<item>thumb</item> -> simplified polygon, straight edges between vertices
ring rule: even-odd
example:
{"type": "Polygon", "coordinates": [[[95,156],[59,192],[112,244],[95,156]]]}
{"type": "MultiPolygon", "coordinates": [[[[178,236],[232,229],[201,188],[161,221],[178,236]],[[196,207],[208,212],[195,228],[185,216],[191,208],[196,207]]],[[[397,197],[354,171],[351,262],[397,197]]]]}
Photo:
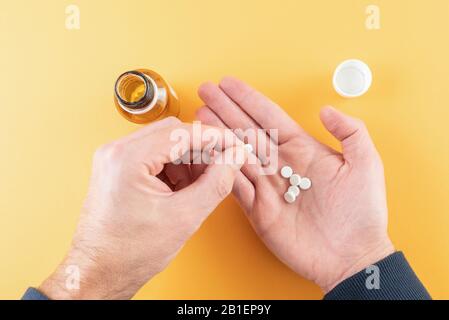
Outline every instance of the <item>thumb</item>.
{"type": "Polygon", "coordinates": [[[341,142],[342,146],[343,156],[347,161],[364,159],[368,159],[374,156],[377,156],[377,151],[366,127],[363,121],[349,116],[339,111],[332,107],[328,106],[321,110],[320,117],[323,124],[330,133],[341,142]]]}
{"type": "Polygon", "coordinates": [[[226,149],[221,153],[215,155],[211,164],[207,166],[203,173],[196,179],[196,181],[187,187],[175,193],[175,196],[179,202],[184,204],[189,207],[191,213],[197,215],[201,221],[206,217],[229,195],[232,190],[236,174],[240,169],[246,160],[250,151],[248,145],[237,145],[226,149]]]}

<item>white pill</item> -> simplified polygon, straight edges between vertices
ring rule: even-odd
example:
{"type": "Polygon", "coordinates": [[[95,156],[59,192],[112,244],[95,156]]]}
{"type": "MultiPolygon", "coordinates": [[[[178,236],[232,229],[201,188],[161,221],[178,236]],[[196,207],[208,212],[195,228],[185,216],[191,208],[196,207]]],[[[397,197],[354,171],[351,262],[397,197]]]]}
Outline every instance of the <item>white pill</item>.
{"type": "Polygon", "coordinates": [[[293,174],[290,178],[289,180],[291,185],[293,186],[297,186],[299,185],[301,180],[301,176],[300,176],[297,174],[293,174]]]}
{"type": "Polygon", "coordinates": [[[347,60],[341,63],[337,68],[334,73],[333,80],[333,84],[335,89],[340,96],[347,98],[353,98],[361,96],[366,93],[369,89],[372,83],[372,73],[370,69],[367,64],[359,60],[353,59],[351,60],[347,60]]]}
{"type": "Polygon", "coordinates": [[[288,188],[288,192],[290,192],[294,194],[296,198],[297,197],[298,197],[300,193],[300,189],[296,186],[291,186],[288,188]]]}
{"type": "Polygon", "coordinates": [[[291,204],[292,203],[296,200],[296,196],[292,193],[291,192],[287,192],[284,194],[284,198],[286,202],[291,204]]]}
{"type": "Polygon", "coordinates": [[[284,166],[281,170],[281,176],[287,179],[291,177],[293,173],[293,172],[292,168],[288,166],[284,166]]]}
{"type": "Polygon", "coordinates": [[[245,144],[244,147],[247,152],[248,153],[252,153],[253,151],[254,150],[252,145],[250,144],[245,144]]]}
{"type": "Polygon", "coordinates": [[[303,178],[300,180],[299,187],[303,190],[307,190],[311,188],[312,183],[310,179],[308,178],[303,178]]]}

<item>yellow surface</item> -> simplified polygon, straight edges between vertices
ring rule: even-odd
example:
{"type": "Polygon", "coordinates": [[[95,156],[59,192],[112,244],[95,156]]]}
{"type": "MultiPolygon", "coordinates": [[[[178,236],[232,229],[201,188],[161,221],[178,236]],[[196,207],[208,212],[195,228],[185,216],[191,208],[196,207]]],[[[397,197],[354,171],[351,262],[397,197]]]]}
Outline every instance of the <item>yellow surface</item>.
{"type": "MultiPolygon", "coordinates": [[[[32,1],[17,0],[0,2],[0,93],[2,114],[0,121],[0,298],[19,298],[27,286],[39,284],[53,269],[63,256],[70,242],[87,187],[92,154],[97,146],[133,131],[139,127],[123,120],[114,108],[112,90],[117,76],[127,70],[139,67],[151,68],[161,73],[176,89],[182,101],[181,119],[191,121],[200,102],[195,89],[204,79],[217,81],[224,75],[235,75],[257,87],[283,106],[300,124],[323,141],[337,145],[322,127],[317,116],[321,105],[331,104],[366,121],[384,159],[388,186],[391,236],[398,249],[404,250],[415,270],[435,298],[449,298],[449,140],[447,135],[449,114],[449,2],[445,0],[330,0],[224,1],[206,0],[152,1],[60,0],[32,1]],[[334,93],[331,84],[332,71],[340,61],[355,57],[365,60],[374,72],[374,85],[365,97],[345,101],[334,93]],[[381,30],[370,31],[365,28],[365,7],[374,2],[381,8],[381,30]],[[65,27],[65,7],[73,3],[81,9],[81,29],[69,31],[65,27]]],[[[230,198],[222,204],[164,273],[157,277],[140,291],[136,298],[312,298],[322,298],[317,287],[291,272],[273,257],[257,239],[235,201],[230,198]]]]}

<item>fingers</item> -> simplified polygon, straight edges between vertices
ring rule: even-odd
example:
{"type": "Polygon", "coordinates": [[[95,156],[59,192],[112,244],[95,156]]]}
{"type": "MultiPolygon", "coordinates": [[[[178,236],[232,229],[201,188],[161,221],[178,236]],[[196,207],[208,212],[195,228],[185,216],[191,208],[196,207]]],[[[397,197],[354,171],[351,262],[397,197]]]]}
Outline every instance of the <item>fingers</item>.
{"type": "MultiPolygon", "coordinates": [[[[241,179],[238,180],[247,185],[251,183],[254,185],[261,169],[261,166],[258,160],[253,154],[249,154],[249,163],[243,165],[242,170],[248,181],[241,179]]],[[[226,126],[221,120],[210,108],[206,107],[202,107],[197,111],[196,115],[198,119],[205,123],[213,126],[222,128],[226,128],[226,126]]],[[[250,186],[241,186],[247,188],[250,186]]]]}
{"type": "Polygon", "coordinates": [[[176,191],[180,190],[188,186],[192,181],[189,165],[185,164],[176,165],[171,163],[165,164],[164,170],[167,177],[173,186],[173,190],[176,191]]]}
{"type": "Polygon", "coordinates": [[[240,140],[244,141],[252,145],[255,149],[255,153],[264,164],[268,162],[267,155],[267,150],[274,150],[274,142],[277,146],[277,136],[273,136],[271,140],[268,131],[261,128],[238,106],[216,85],[211,83],[204,83],[199,89],[198,93],[207,106],[224,125],[229,128],[234,129],[234,132],[240,140]]]}
{"type": "MultiPolygon", "coordinates": [[[[205,83],[199,88],[198,93],[200,97],[203,101],[214,113],[219,115],[219,117],[228,128],[238,128],[244,130],[251,129],[255,131],[261,128],[238,106],[216,85],[212,83],[205,83]]],[[[255,141],[249,141],[250,144],[255,145],[255,141]]]]}
{"type": "MultiPolygon", "coordinates": [[[[290,118],[286,112],[276,104],[266,97],[245,83],[237,79],[230,77],[226,77],[221,82],[219,86],[228,97],[233,101],[257,123],[261,128],[268,129],[278,129],[278,141],[280,145],[292,137],[298,134],[305,133],[292,118],[290,118]]],[[[217,114],[221,117],[221,111],[217,114]]]]}
{"type": "Polygon", "coordinates": [[[365,124],[360,120],[346,115],[332,107],[326,107],[321,110],[320,116],[321,120],[328,131],[341,142],[344,160],[353,160],[368,159],[374,156],[378,157],[377,151],[372,141],[365,124]]]}
{"type": "Polygon", "coordinates": [[[251,212],[255,199],[255,187],[241,171],[240,172],[236,172],[235,179],[232,191],[237,200],[240,204],[243,210],[247,213],[251,212]]]}
{"type": "Polygon", "coordinates": [[[155,175],[159,174],[164,165],[183,158],[186,154],[190,155],[192,151],[202,151],[207,152],[212,149],[221,151],[233,146],[238,145],[242,146],[245,144],[227,130],[196,123],[192,124],[181,123],[165,127],[135,139],[127,143],[127,152],[132,153],[132,157],[145,163],[151,175],[155,175]]]}
{"type": "Polygon", "coordinates": [[[203,174],[206,168],[207,168],[207,164],[193,164],[190,166],[192,178],[193,182],[194,181],[202,174],[203,174]]]}
{"type": "Polygon", "coordinates": [[[187,187],[172,195],[177,203],[191,203],[193,199],[201,199],[201,201],[195,201],[196,210],[192,210],[192,214],[198,215],[199,221],[200,222],[217,207],[219,203],[223,201],[229,194],[232,190],[235,178],[247,156],[247,152],[244,146],[234,146],[217,155],[214,162],[206,168],[204,172],[198,177],[196,181],[187,187]]]}
{"type": "Polygon", "coordinates": [[[169,192],[173,191],[175,188],[175,187],[167,176],[165,172],[163,170],[161,173],[157,175],[157,178],[163,182],[166,186],[165,190],[163,191],[169,192]]]}

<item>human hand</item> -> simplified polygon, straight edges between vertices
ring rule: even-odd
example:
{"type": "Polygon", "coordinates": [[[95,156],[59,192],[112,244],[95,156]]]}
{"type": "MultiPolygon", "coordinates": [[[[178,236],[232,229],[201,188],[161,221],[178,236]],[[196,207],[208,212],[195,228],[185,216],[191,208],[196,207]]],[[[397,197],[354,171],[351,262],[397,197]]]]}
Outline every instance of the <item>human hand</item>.
{"type": "MultiPolygon", "coordinates": [[[[200,87],[199,94],[205,104],[197,113],[198,119],[207,124],[235,129],[278,129],[278,139],[268,139],[269,143],[278,145],[279,169],[288,164],[297,173],[312,180],[312,188],[301,193],[295,203],[287,204],[283,197],[289,185],[288,180],[281,177],[279,173],[272,175],[259,175],[263,170],[263,164],[245,164],[236,177],[233,193],[246,213],[256,232],[275,255],[296,272],[313,281],[327,293],[345,279],[393,253],[394,249],[387,233],[387,209],[383,167],[382,162],[363,122],[345,115],[331,107],[324,108],[321,112],[321,120],[329,132],[342,143],[342,154],[312,138],[300,127],[277,105],[241,81],[231,78],[224,78],[219,86],[208,82],[200,87]]],[[[247,141],[254,145],[257,141],[247,141]]]]}
{"type": "Polygon", "coordinates": [[[64,261],[38,289],[52,299],[127,299],[132,297],[142,285],[165,268],[204,220],[231,191],[235,177],[247,155],[242,142],[225,139],[224,130],[211,128],[216,134],[216,145],[193,133],[192,125],[184,124],[175,118],[168,118],[147,126],[128,136],[99,148],[94,157],[92,175],[88,194],[71,248],[64,261]],[[209,165],[172,164],[176,159],[174,150],[209,154],[214,145],[215,153],[209,165]],[[80,278],[79,289],[67,288],[66,281],[68,276],[66,272],[70,266],[75,266],[79,271],[80,278]],[[176,131],[187,134],[187,139],[173,139],[172,133],[176,131]]]}

